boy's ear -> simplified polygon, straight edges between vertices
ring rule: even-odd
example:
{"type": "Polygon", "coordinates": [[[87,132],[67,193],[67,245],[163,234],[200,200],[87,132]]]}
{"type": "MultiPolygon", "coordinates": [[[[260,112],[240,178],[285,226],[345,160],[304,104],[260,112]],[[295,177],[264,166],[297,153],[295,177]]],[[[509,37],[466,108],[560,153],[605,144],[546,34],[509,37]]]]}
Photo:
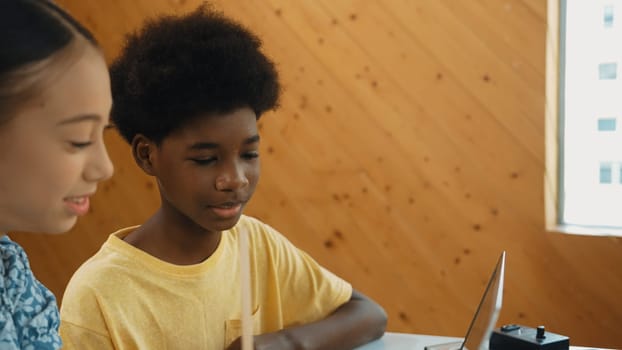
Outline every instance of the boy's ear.
{"type": "Polygon", "coordinates": [[[153,162],[155,154],[156,148],[157,147],[154,142],[150,140],[142,134],[137,134],[133,139],[131,144],[132,152],[134,158],[138,166],[144,170],[148,175],[154,176],[154,169],[153,162]]]}

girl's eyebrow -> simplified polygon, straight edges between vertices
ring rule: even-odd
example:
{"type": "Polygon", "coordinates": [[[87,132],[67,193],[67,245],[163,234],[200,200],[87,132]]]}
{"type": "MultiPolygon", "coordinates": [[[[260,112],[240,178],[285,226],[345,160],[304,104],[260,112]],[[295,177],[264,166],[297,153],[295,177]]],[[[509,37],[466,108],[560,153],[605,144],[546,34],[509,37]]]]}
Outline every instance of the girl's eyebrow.
{"type": "Polygon", "coordinates": [[[61,126],[69,124],[77,123],[87,121],[100,121],[104,118],[96,114],[83,114],[85,115],[80,115],[68,118],[61,121],[57,123],[57,126],[61,126]]]}

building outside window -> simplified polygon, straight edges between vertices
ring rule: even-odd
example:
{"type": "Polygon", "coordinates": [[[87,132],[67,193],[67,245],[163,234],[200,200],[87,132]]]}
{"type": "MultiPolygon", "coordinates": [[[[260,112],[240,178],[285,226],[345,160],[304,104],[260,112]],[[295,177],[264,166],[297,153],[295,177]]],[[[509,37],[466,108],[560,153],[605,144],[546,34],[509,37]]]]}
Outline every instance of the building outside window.
{"type": "MultiPolygon", "coordinates": [[[[556,69],[557,81],[547,80],[547,114],[556,109],[556,146],[550,144],[552,133],[547,132],[547,147],[557,147],[557,151],[555,216],[557,230],[574,233],[617,235],[622,236],[622,115],[622,87],[620,67],[622,63],[622,0],[567,0],[551,1],[559,4],[558,14],[559,38],[556,57],[551,57],[551,42],[547,50],[547,60],[558,58],[556,67],[547,61],[547,70],[556,69]],[[557,95],[552,97],[559,103],[553,108],[549,84],[557,84],[557,95]]],[[[551,172],[549,159],[547,161],[547,172],[551,172]]],[[[549,26],[553,22],[549,13],[549,26]]],[[[552,124],[547,119],[547,129],[552,124]]],[[[547,41],[551,41],[551,35],[547,35],[547,41]]]]}

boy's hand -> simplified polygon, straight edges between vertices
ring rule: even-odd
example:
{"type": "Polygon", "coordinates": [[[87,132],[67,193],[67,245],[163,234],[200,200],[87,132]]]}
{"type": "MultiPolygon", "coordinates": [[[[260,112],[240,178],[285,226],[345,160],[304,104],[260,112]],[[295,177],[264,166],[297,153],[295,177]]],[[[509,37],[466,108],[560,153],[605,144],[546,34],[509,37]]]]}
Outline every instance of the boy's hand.
{"type": "MultiPolygon", "coordinates": [[[[254,336],[253,338],[254,350],[281,350],[296,349],[295,345],[291,341],[284,332],[280,331],[281,332],[268,333],[254,336]]],[[[242,350],[241,341],[241,337],[238,337],[226,350],[242,350]]]]}
{"type": "MultiPolygon", "coordinates": [[[[384,333],[387,321],[387,316],[384,310],[377,304],[358,291],[353,290],[351,299],[325,318],[308,324],[294,326],[275,332],[254,336],[254,350],[303,350],[307,349],[320,350],[333,350],[354,349],[359,346],[381,337],[384,333]]],[[[241,339],[237,338],[226,350],[241,350],[241,339]]]]}

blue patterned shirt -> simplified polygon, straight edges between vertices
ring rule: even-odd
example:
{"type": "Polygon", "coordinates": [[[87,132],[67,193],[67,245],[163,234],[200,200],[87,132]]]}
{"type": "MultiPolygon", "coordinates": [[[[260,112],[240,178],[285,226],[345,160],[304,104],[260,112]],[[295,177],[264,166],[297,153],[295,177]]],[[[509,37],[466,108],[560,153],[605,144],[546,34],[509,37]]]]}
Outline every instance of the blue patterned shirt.
{"type": "Polygon", "coordinates": [[[56,299],[51,291],[49,290],[35,278],[30,268],[29,262],[23,249],[5,235],[0,238],[0,350],[10,350],[19,349],[24,350],[59,349],[62,344],[58,331],[59,323],[59,314],[56,299]]]}

